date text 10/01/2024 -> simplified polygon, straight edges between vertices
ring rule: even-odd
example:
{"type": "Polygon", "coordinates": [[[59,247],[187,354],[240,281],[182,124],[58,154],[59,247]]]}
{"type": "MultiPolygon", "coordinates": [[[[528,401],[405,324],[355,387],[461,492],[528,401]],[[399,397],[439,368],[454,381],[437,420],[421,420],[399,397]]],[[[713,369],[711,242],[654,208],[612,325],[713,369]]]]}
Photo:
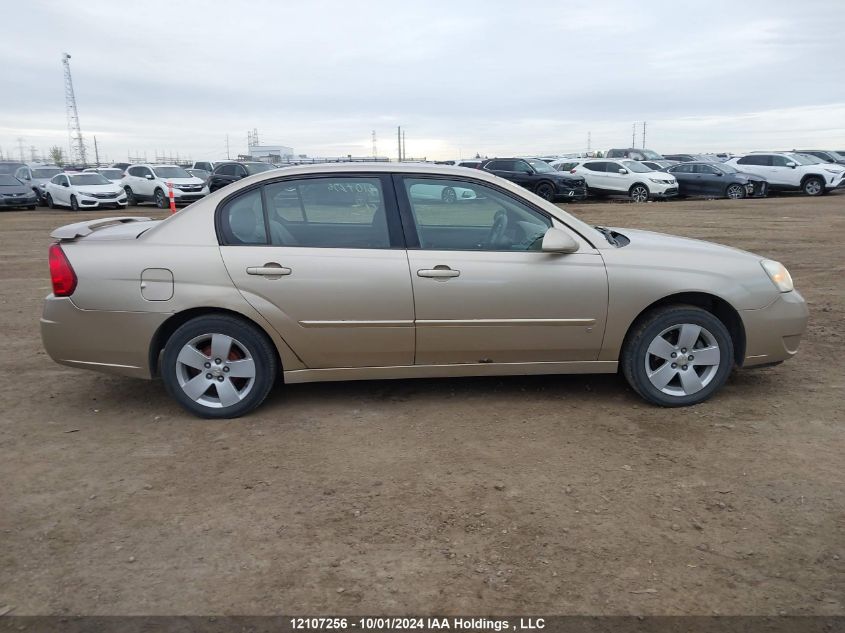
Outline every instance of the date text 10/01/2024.
{"type": "Polygon", "coordinates": [[[290,620],[291,628],[295,630],[347,630],[351,629],[366,630],[451,630],[474,631],[536,630],[545,629],[545,620],[541,618],[519,618],[512,622],[506,619],[446,617],[364,617],[354,618],[297,617],[290,620]]]}

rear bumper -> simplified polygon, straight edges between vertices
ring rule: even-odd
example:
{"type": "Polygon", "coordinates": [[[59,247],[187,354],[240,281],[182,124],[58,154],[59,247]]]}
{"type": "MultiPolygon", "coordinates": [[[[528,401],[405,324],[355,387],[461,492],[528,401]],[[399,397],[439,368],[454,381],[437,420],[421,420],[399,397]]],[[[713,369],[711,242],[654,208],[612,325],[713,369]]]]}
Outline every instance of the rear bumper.
{"type": "Polygon", "coordinates": [[[796,291],[781,294],[774,302],[762,309],[741,311],[740,315],[746,332],[746,353],[743,366],[749,367],[777,363],[788,359],[796,354],[808,321],[809,315],[805,299],[796,291]]]}
{"type": "Polygon", "coordinates": [[[140,378],[151,378],[149,363],[149,350],[152,339],[161,324],[169,317],[170,313],[99,311],[79,309],[68,297],[56,297],[51,294],[45,300],[40,324],[43,345],[50,357],[58,363],[74,367],[140,378]]]}

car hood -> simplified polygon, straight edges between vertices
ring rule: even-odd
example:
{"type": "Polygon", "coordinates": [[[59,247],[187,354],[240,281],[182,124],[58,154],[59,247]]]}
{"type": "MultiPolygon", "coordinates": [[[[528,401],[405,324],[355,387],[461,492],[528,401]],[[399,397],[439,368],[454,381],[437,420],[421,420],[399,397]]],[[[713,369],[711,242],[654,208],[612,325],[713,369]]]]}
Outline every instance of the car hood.
{"type": "Polygon", "coordinates": [[[205,181],[199,178],[195,177],[188,178],[159,178],[166,182],[170,182],[174,185],[204,185],[205,181]]]}
{"type": "Polygon", "coordinates": [[[624,228],[612,228],[612,230],[625,236],[631,241],[624,249],[648,251],[656,255],[671,255],[675,253],[690,261],[697,257],[710,256],[734,258],[758,261],[763,258],[752,253],[731,247],[707,241],[641,230],[624,228]]]}
{"type": "Polygon", "coordinates": [[[80,191],[89,191],[99,193],[121,193],[122,189],[114,183],[108,183],[110,184],[90,185],[72,185],[72,187],[80,191]]]}
{"type": "Polygon", "coordinates": [[[31,189],[24,185],[12,185],[10,186],[0,186],[0,194],[21,194],[32,193],[31,189]]]}

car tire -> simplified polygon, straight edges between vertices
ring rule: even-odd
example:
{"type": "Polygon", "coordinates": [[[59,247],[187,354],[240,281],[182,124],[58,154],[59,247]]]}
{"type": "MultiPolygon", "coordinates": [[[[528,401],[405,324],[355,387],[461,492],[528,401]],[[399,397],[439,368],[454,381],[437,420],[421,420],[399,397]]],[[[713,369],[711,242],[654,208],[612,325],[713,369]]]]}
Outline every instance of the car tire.
{"type": "Polygon", "coordinates": [[[443,203],[450,204],[457,202],[457,195],[453,187],[444,187],[441,193],[441,199],[443,203]]]}
{"type": "Polygon", "coordinates": [[[154,193],[154,196],[156,207],[160,209],[167,209],[169,206],[167,197],[165,195],[163,189],[157,188],[154,193]]]}
{"type": "Polygon", "coordinates": [[[820,177],[814,176],[806,179],[802,184],[802,191],[809,196],[817,196],[822,195],[825,191],[825,185],[823,180],[820,177]]]}
{"type": "Polygon", "coordinates": [[[632,186],[629,190],[629,196],[633,202],[638,203],[642,203],[648,201],[650,197],[650,193],[647,187],[643,184],[638,183],[632,186]]]}
{"type": "Polygon", "coordinates": [[[555,194],[555,188],[553,184],[548,182],[541,182],[536,186],[535,191],[536,195],[550,202],[554,200],[555,194]]]}
{"type": "Polygon", "coordinates": [[[46,196],[46,203],[48,207],[48,208],[52,209],[56,208],[55,207],[51,194],[48,193],[46,196]]]}
{"type": "Polygon", "coordinates": [[[737,183],[733,183],[728,186],[725,191],[725,197],[731,199],[744,199],[746,196],[746,192],[745,187],[737,183]]]}
{"type": "Polygon", "coordinates": [[[127,206],[136,206],[138,203],[136,198],[131,188],[127,186],[124,189],[126,193],[127,197],[127,206]]]}
{"type": "Polygon", "coordinates": [[[162,359],[161,374],[168,392],[183,408],[200,417],[210,419],[225,419],[239,417],[253,410],[263,402],[276,382],[279,366],[274,346],[264,332],[246,321],[226,315],[210,315],[195,318],[185,323],[174,332],[166,343],[162,359]],[[221,356],[215,357],[215,351],[221,356]]]}
{"type": "Polygon", "coordinates": [[[693,405],[704,401],[724,385],[733,367],[734,362],[733,343],[727,327],[713,314],[701,308],[688,305],[670,305],[653,310],[635,323],[625,340],[621,359],[622,371],[629,384],[643,399],[658,406],[673,407],[693,405]]]}
{"type": "Polygon", "coordinates": [[[78,202],[75,196],[72,195],[70,198],[70,206],[72,211],[75,212],[79,211],[79,207],[78,202]]]}

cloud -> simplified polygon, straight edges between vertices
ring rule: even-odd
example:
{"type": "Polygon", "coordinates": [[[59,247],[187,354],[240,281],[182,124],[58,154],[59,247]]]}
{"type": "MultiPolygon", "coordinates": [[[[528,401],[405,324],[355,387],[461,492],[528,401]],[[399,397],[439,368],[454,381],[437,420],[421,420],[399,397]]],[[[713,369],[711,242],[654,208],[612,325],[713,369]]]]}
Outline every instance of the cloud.
{"type": "Polygon", "coordinates": [[[306,3],[251,2],[238,12],[222,1],[166,3],[153,0],[140,4],[91,1],[86,3],[18,2],[6,8],[8,23],[17,25],[0,40],[0,150],[16,152],[18,136],[40,149],[67,143],[60,53],[70,51],[81,124],[89,145],[96,134],[101,151],[114,161],[134,152],[165,152],[203,158],[224,158],[227,133],[233,155],[245,151],[246,130],[258,127],[263,141],[319,155],[370,154],[370,130],[378,131],[380,153],[395,155],[395,125],[406,128],[408,154],[440,158],[466,154],[551,153],[584,149],[588,130],[595,149],[629,144],[632,121],[648,121],[648,145],[662,151],[845,145],[845,83],[841,79],[841,33],[845,31],[845,3],[771,1],[686,3],[609,1],[582,6],[556,2],[438,1],[423,3],[317,1],[306,3]]]}

